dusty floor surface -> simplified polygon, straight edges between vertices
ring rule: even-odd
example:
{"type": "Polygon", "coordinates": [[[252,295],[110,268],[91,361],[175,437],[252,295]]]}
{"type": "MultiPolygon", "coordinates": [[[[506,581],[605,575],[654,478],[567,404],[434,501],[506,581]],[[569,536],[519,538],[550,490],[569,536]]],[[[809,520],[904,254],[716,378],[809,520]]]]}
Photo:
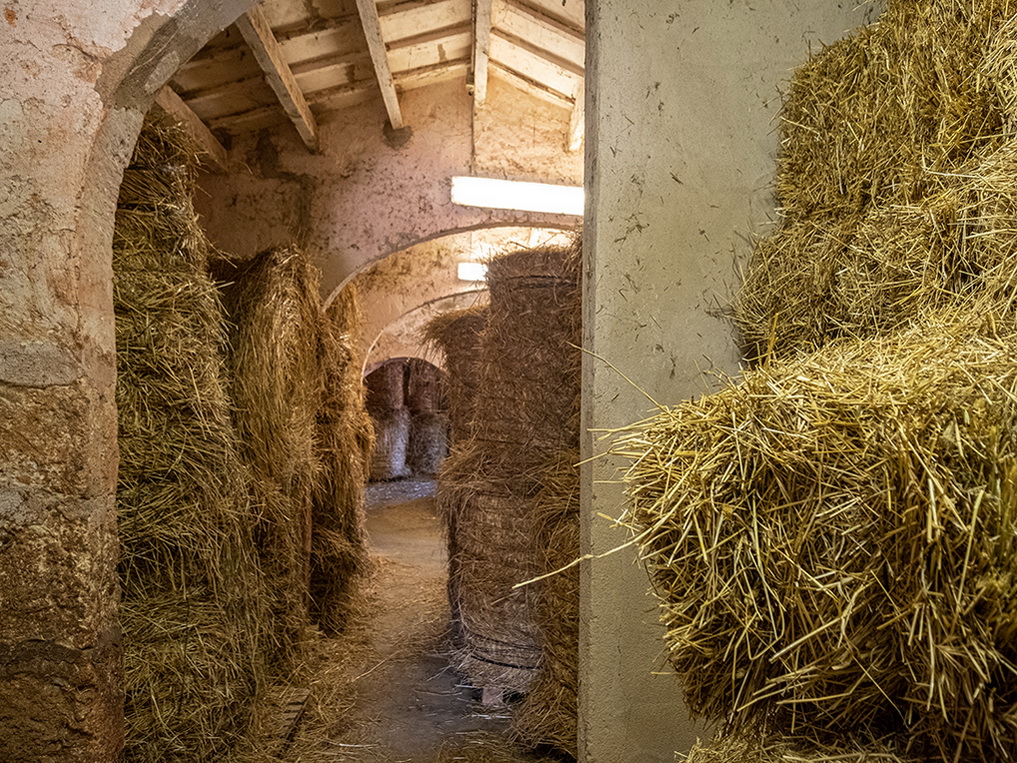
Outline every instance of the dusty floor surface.
{"type": "Polygon", "coordinates": [[[366,601],[366,615],[358,634],[350,634],[358,645],[343,655],[355,704],[347,720],[332,738],[330,760],[354,763],[448,763],[453,760],[478,763],[530,763],[547,760],[516,749],[503,736],[508,727],[507,711],[484,708],[448,668],[445,634],[448,619],[444,544],[435,511],[432,482],[411,480],[368,487],[368,533],[378,569],[366,601]]]}

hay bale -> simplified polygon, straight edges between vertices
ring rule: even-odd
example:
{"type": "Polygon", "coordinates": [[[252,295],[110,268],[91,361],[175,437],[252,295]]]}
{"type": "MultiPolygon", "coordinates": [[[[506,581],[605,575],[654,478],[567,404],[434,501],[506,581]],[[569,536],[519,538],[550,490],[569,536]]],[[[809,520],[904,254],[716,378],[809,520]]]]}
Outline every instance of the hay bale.
{"type": "Polygon", "coordinates": [[[149,122],[143,129],[125,175],[116,214],[113,255],[120,459],[117,496],[120,543],[121,622],[124,640],[126,742],[124,761],[223,760],[247,732],[265,671],[261,650],[264,639],[263,583],[252,538],[255,515],[245,484],[251,476],[240,458],[224,376],[225,317],[218,292],[207,271],[208,246],[191,205],[196,164],[184,132],[176,126],[149,122]]]}
{"type": "Polygon", "coordinates": [[[371,415],[377,418],[381,418],[394,410],[404,407],[406,402],[405,393],[407,366],[406,361],[400,359],[387,362],[367,375],[366,379],[367,395],[366,402],[367,408],[371,415]]]}
{"type": "Polygon", "coordinates": [[[406,395],[406,404],[412,414],[427,413],[434,413],[448,409],[443,388],[442,373],[440,369],[428,362],[418,358],[409,358],[407,362],[406,395]]]}
{"type": "Polygon", "coordinates": [[[533,588],[512,589],[515,584],[539,575],[539,564],[531,545],[531,513],[543,469],[563,450],[578,446],[576,351],[572,345],[578,340],[578,280],[580,249],[578,239],[573,246],[535,249],[498,257],[488,265],[490,303],[481,345],[478,392],[471,439],[449,458],[439,480],[446,483],[438,498],[448,504],[441,510],[453,517],[456,541],[455,581],[462,643],[456,654],[456,665],[476,685],[526,692],[539,664],[539,630],[533,619],[533,588]]]}
{"type": "Polygon", "coordinates": [[[541,478],[542,487],[531,510],[531,547],[540,575],[550,575],[533,584],[535,597],[533,615],[540,632],[540,668],[521,704],[513,710],[511,731],[513,738],[531,747],[547,746],[578,758],[578,714],[579,566],[572,563],[580,557],[579,451],[564,451],[541,478]]]}
{"type": "Polygon", "coordinates": [[[266,251],[249,261],[234,264],[225,291],[232,327],[229,360],[232,371],[232,394],[236,407],[234,418],[243,445],[242,454],[253,475],[251,487],[261,511],[256,537],[262,565],[271,588],[275,642],[271,650],[273,659],[284,665],[290,662],[304,635],[308,620],[312,512],[315,488],[319,475],[317,419],[322,397],[322,373],[318,355],[322,318],[316,270],[302,250],[291,247],[266,251]]]}
{"type": "Polygon", "coordinates": [[[1006,84],[1015,66],[1012,13],[1008,0],[977,0],[962,5],[951,0],[893,0],[877,23],[823,50],[795,72],[783,109],[776,189],[782,219],[774,233],[757,244],[733,312],[751,360],[808,351],[838,337],[863,336],[903,328],[954,299],[977,299],[986,291],[999,295],[998,283],[1013,283],[1012,253],[1015,248],[1013,175],[997,170],[1011,162],[1015,138],[1012,93],[1006,84]],[[939,64],[951,61],[948,76],[939,64]]]}
{"type": "Polygon", "coordinates": [[[311,615],[323,631],[330,634],[340,633],[347,623],[350,601],[356,590],[356,584],[368,567],[365,527],[364,486],[367,480],[367,461],[373,441],[373,429],[365,409],[361,372],[362,360],[356,353],[356,337],[361,324],[355,289],[351,284],[343,289],[325,314],[319,339],[319,354],[323,375],[323,396],[317,419],[317,433],[321,468],[314,495],[310,567],[311,615]]]}
{"type": "Polygon", "coordinates": [[[985,305],[968,312],[950,313],[902,334],[836,343],[809,357],[762,367],[721,392],[660,413],[616,447],[634,462],[627,476],[631,521],[661,596],[671,660],[683,681],[687,702],[695,713],[742,727],[763,723],[825,741],[843,734],[904,731],[915,748],[947,760],[996,760],[1017,758],[1017,733],[1010,719],[1017,715],[1017,588],[1015,485],[1017,476],[1017,333],[1011,324],[995,326],[985,305]]]}
{"type": "Polygon", "coordinates": [[[410,437],[411,415],[407,408],[401,407],[382,414],[372,414],[375,434],[375,443],[372,455],[370,478],[373,482],[398,479],[410,476],[411,472],[407,467],[407,457],[410,437]]]}
{"type": "Polygon", "coordinates": [[[444,381],[448,409],[450,433],[450,446],[468,437],[475,410],[479,383],[479,370],[481,335],[487,320],[488,307],[484,306],[445,313],[431,320],[425,330],[426,340],[441,352],[444,358],[446,371],[444,381]]]}
{"type": "Polygon", "coordinates": [[[918,760],[902,753],[900,741],[891,740],[847,740],[835,745],[817,745],[810,740],[791,737],[753,735],[723,734],[711,741],[697,743],[687,756],[679,754],[675,760],[684,763],[904,763],[918,760]]]}
{"type": "Polygon", "coordinates": [[[448,416],[441,413],[424,413],[414,414],[411,419],[406,466],[415,476],[435,476],[448,452],[448,416]]]}

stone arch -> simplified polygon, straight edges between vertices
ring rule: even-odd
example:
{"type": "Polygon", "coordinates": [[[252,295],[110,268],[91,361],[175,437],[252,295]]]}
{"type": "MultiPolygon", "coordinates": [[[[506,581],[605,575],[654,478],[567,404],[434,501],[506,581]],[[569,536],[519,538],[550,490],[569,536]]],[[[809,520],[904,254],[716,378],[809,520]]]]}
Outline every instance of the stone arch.
{"type": "Polygon", "coordinates": [[[0,164],[4,177],[4,212],[0,222],[0,422],[0,539],[0,587],[8,604],[0,614],[0,705],[8,709],[0,718],[0,760],[115,760],[123,741],[123,684],[117,600],[115,341],[112,299],[112,233],[118,188],[145,112],[168,77],[210,38],[254,4],[254,0],[112,0],[99,13],[87,3],[64,1],[46,10],[20,5],[8,10],[0,77],[7,83],[3,104],[6,141],[0,164]]]}

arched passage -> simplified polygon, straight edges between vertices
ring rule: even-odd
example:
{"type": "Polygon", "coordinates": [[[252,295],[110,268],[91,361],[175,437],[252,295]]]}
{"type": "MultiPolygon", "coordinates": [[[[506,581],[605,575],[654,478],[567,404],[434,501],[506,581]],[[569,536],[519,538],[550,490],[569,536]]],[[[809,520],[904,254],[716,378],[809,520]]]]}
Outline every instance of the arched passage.
{"type": "Polygon", "coordinates": [[[117,605],[115,496],[117,459],[111,259],[112,226],[118,186],[145,112],[167,78],[209,38],[254,4],[252,0],[176,0],[152,3],[116,0],[97,10],[86,3],[61,3],[59,14],[47,7],[19,5],[8,8],[0,76],[6,84],[2,110],[7,141],[0,165],[5,181],[0,239],[0,431],[0,587],[5,605],[0,615],[0,747],[0,759],[81,761],[114,760],[123,738],[123,702],[117,605]]]}

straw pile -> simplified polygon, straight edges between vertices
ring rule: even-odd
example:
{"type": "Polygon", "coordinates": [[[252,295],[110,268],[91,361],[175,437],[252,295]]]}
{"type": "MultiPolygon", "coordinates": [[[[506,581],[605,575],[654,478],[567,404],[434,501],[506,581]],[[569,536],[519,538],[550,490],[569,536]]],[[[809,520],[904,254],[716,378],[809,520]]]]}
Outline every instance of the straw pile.
{"type": "Polygon", "coordinates": [[[444,399],[442,373],[440,369],[428,362],[419,358],[408,358],[407,363],[406,392],[406,404],[414,415],[422,413],[432,413],[445,410],[447,406],[444,399]]]}
{"type": "Polygon", "coordinates": [[[117,501],[121,549],[121,621],[124,635],[127,727],[125,761],[223,760],[247,731],[264,670],[260,652],[263,640],[262,582],[252,539],[254,516],[245,483],[250,476],[240,458],[224,380],[224,317],[219,295],[207,272],[208,246],[191,207],[196,162],[180,128],[149,122],[142,132],[122,184],[114,232],[114,303],[116,315],[120,465],[117,501]]]}
{"type": "Polygon", "coordinates": [[[768,738],[752,735],[723,735],[710,743],[698,743],[687,756],[679,755],[676,760],[686,763],[904,763],[911,759],[900,756],[899,745],[890,740],[875,741],[865,740],[850,740],[837,745],[818,745],[808,739],[780,738],[768,738]]]}
{"type": "Polygon", "coordinates": [[[432,477],[436,475],[442,462],[448,453],[448,416],[443,413],[432,413],[424,412],[413,415],[410,423],[409,444],[407,455],[407,468],[415,475],[432,477]]]}
{"type": "Polygon", "coordinates": [[[410,433],[412,414],[405,404],[406,362],[400,359],[387,362],[367,375],[367,407],[374,425],[375,439],[369,478],[373,481],[386,481],[410,476],[411,472],[407,465],[410,442],[410,433]]]}
{"type": "Polygon", "coordinates": [[[1011,0],[891,0],[879,22],[825,49],[795,73],[783,111],[776,191],[782,217],[774,234],[758,243],[733,311],[751,360],[810,350],[836,337],[861,336],[905,328],[920,316],[961,299],[978,299],[987,294],[999,301],[998,312],[1011,311],[1017,247],[1017,200],[1013,174],[1017,161],[1017,102],[1013,88],[1017,59],[1017,8],[1011,0]]]}
{"type": "MultiPolygon", "coordinates": [[[[579,568],[575,565],[534,584],[534,617],[541,634],[540,669],[530,687],[530,691],[512,714],[512,735],[516,740],[531,746],[549,746],[577,758],[579,591],[579,568]]],[[[539,574],[547,575],[563,568],[580,557],[579,466],[579,450],[564,451],[541,479],[542,487],[531,511],[532,533],[531,546],[538,563],[539,574]]]]}
{"type": "Polygon", "coordinates": [[[424,331],[427,342],[441,352],[445,361],[444,381],[449,420],[449,438],[450,448],[470,435],[470,424],[474,417],[478,392],[481,337],[487,318],[488,307],[484,306],[444,313],[431,320],[424,331]]]}
{"type": "MultiPolygon", "coordinates": [[[[453,452],[463,445],[472,431],[479,381],[479,363],[482,332],[487,320],[487,306],[444,313],[431,320],[425,328],[425,340],[443,354],[445,365],[444,380],[448,405],[448,452],[453,452]]],[[[460,561],[461,550],[457,539],[456,508],[461,501],[445,461],[438,475],[436,490],[436,506],[446,538],[451,635],[452,646],[461,647],[463,640],[458,582],[461,574],[460,561]]]]}
{"type": "Polygon", "coordinates": [[[687,701],[695,713],[742,727],[761,724],[824,740],[862,731],[874,738],[906,728],[913,750],[950,760],[1017,759],[1017,501],[1017,332],[1010,323],[995,327],[984,304],[969,314],[948,314],[904,333],[834,344],[806,358],[764,366],[721,392],[662,412],[618,447],[635,462],[627,476],[632,521],[661,595],[671,660],[683,680],[687,701]]]}
{"type": "Polygon", "coordinates": [[[317,421],[322,392],[322,376],[318,358],[321,316],[316,270],[302,251],[292,247],[268,250],[252,260],[235,265],[225,293],[232,324],[230,361],[236,426],[242,441],[242,454],[252,473],[251,491],[261,511],[255,534],[261,561],[271,593],[274,642],[271,657],[284,663],[291,660],[308,622],[312,505],[321,466],[317,449],[317,421]]]}
{"type": "Polygon", "coordinates": [[[512,589],[514,585],[541,573],[531,545],[531,514],[543,470],[562,451],[576,444],[579,429],[571,414],[579,378],[572,373],[573,312],[576,301],[580,249],[576,247],[543,248],[497,257],[489,264],[490,305],[481,344],[478,388],[472,438],[448,459],[441,475],[443,512],[452,515],[458,553],[453,586],[458,596],[462,643],[457,659],[459,669],[477,686],[497,687],[521,693],[528,689],[540,659],[539,632],[533,617],[533,588],[512,589]]]}
{"type": "Polygon", "coordinates": [[[317,418],[317,436],[321,468],[314,495],[310,567],[311,616],[327,634],[336,634],[344,629],[355,586],[368,564],[365,533],[364,494],[370,452],[373,444],[373,428],[365,409],[361,373],[362,359],[356,354],[356,336],[362,323],[354,285],[348,285],[339,294],[323,317],[319,340],[318,356],[322,366],[323,395],[317,418]]]}

